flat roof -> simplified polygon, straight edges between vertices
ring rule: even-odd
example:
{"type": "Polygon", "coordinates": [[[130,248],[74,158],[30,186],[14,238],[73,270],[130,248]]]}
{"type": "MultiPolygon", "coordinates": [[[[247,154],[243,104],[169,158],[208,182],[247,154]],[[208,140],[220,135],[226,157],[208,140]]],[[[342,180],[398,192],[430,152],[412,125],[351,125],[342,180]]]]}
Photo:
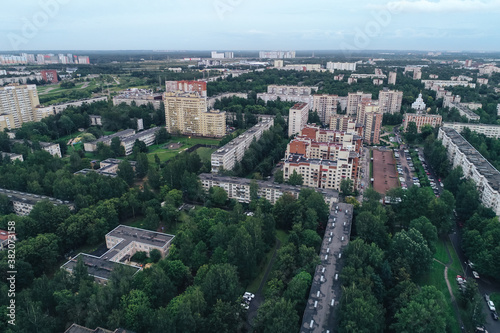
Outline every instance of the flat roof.
{"type": "Polygon", "coordinates": [[[137,272],[142,269],[140,267],[114,262],[101,257],[98,257],[83,253],[79,253],[77,256],[71,259],[62,266],[64,268],[72,271],[76,267],[78,258],[81,256],[84,263],[87,268],[88,274],[93,276],[97,278],[108,280],[111,276],[112,272],[116,265],[122,265],[135,274],[137,272]]]}
{"type": "MultiPolygon", "coordinates": [[[[11,139],[10,141],[14,143],[17,143],[24,144],[24,142],[28,142],[31,146],[32,142],[33,141],[28,140],[16,139],[11,139]]],[[[43,147],[49,147],[55,145],[60,145],[57,143],[43,142],[39,142],[40,146],[43,147]]]]}
{"type": "Polygon", "coordinates": [[[110,140],[115,137],[119,137],[120,138],[124,136],[129,136],[134,134],[136,130],[132,129],[125,129],[127,130],[120,131],[116,133],[110,135],[104,136],[96,140],[91,142],[92,144],[96,144],[100,142],[104,142],[105,141],[110,140]]]}
{"type": "Polygon", "coordinates": [[[63,201],[55,198],[42,195],[39,195],[28,193],[0,188],[0,194],[8,196],[11,201],[21,202],[28,203],[34,205],[40,201],[44,200],[48,200],[55,205],[63,204],[68,205],[73,205],[68,201],[63,201]]]}
{"type": "Polygon", "coordinates": [[[462,136],[454,129],[452,128],[441,127],[440,130],[444,132],[458,148],[467,158],[468,161],[473,164],[482,176],[484,176],[487,181],[492,188],[497,191],[500,191],[500,172],[485,158],[462,136]]]}
{"type": "Polygon", "coordinates": [[[122,139],[121,141],[123,142],[127,142],[134,141],[143,137],[147,135],[153,134],[157,132],[160,128],[161,127],[155,127],[153,128],[147,129],[142,131],[135,134],[122,139]]]}
{"type": "Polygon", "coordinates": [[[133,241],[155,246],[161,248],[168,244],[174,237],[173,235],[157,232],[147,230],[123,225],[119,225],[114,229],[106,235],[118,238],[122,238],[125,242],[121,242],[120,244],[125,243],[127,244],[133,241]]]}

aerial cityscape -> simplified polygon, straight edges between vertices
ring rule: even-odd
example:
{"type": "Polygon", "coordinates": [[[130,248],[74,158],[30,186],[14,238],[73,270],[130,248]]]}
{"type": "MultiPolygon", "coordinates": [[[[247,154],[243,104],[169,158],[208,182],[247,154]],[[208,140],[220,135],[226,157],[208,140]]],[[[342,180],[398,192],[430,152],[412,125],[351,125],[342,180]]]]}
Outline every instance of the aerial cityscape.
{"type": "Polygon", "coordinates": [[[227,0],[151,3],[48,0],[4,4],[0,31],[0,332],[129,333],[235,332],[244,333],[500,332],[496,306],[500,306],[500,35],[498,28],[499,0],[406,0],[336,3],[319,0],[278,2],[227,0]]]}

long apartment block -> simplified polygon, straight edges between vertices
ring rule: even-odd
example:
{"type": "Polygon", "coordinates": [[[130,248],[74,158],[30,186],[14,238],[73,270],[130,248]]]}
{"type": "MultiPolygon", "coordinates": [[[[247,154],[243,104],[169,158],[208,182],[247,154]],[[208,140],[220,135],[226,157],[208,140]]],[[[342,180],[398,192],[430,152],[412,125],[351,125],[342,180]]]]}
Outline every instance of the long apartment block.
{"type": "Polygon", "coordinates": [[[13,205],[13,209],[16,215],[23,216],[27,216],[38,202],[46,200],[55,205],[67,205],[71,210],[75,207],[71,202],[67,201],[63,201],[55,198],[39,195],[17,191],[4,189],[0,189],[0,194],[7,196],[13,205]]]}
{"type": "Polygon", "coordinates": [[[483,124],[471,123],[462,123],[450,122],[446,122],[441,125],[447,128],[454,128],[457,132],[461,133],[465,127],[471,130],[480,134],[484,134],[486,137],[495,138],[500,138],[500,125],[483,124]]]}
{"type": "MultiPolygon", "coordinates": [[[[223,188],[227,193],[229,198],[234,199],[242,203],[250,203],[251,199],[250,192],[250,187],[252,180],[244,178],[223,176],[222,175],[205,173],[199,175],[202,185],[206,191],[215,186],[223,188]]],[[[268,200],[271,204],[275,204],[278,199],[285,193],[289,193],[298,199],[301,190],[305,186],[295,186],[284,184],[279,184],[267,181],[255,180],[258,187],[257,195],[261,198],[268,200]]],[[[339,193],[337,191],[329,189],[316,189],[316,191],[324,196],[326,203],[330,206],[334,203],[338,202],[339,193]]]]}
{"type": "Polygon", "coordinates": [[[500,172],[494,167],[464,138],[454,129],[451,128],[441,127],[438,136],[447,150],[447,154],[453,168],[459,166],[462,168],[464,176],[474,182],[478,190],[481,202],[485,206],[491,208],[499,217],[500,213],[500,172]]]}
{"type": "Polygon", "coordinates": [[[211,156],[211,172],[216,173],[222,169],[227,170],[232,170],[237,162],[242,160],[245,152],[249,147],[254,139],[259,140],[263,133],[274,125],[274,118],[263,118],[260,122],[216,151],[211,156]]]}

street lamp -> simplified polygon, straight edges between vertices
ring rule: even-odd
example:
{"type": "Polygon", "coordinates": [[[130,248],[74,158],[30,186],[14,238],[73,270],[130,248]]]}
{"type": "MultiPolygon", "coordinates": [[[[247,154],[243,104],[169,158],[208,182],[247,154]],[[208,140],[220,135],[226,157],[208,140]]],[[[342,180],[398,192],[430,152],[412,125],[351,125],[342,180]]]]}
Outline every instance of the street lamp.
{"type": "Polygon", "coordinates": [[[464,262],[465,266],[465,277],[467,277],[467,270],[468,266],[467,262],[464,262]]]}

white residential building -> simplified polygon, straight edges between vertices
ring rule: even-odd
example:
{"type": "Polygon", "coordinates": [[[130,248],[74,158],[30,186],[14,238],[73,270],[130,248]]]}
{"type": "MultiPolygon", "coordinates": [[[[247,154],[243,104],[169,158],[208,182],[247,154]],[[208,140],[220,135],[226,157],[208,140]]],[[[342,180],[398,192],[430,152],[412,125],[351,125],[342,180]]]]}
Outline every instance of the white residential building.
{"type": "Polygon", "coordinates": [[[288,136],[290,137],[296,134],[298,134],[307,123],[308,119],[309,111],[309,105],[306,103],[296,103],[293,107],[289,109],[288,132],[288,136]]]}
{"type": "Polygon", "coordinates": [[[372,98],[372,97],[371,93],[368,93],[359,92],[355,93],[348,93],[347,102],[347,108],[346,113],[348,116],[352,116],[356,115],[358,111],[358,107],[360,107],[362,103],[366,103],[371,102],[372,98]]]}
{"type": "Polygon", "coordinates": [[[274,125],[274,118],[263,118],[260,122],[216,151],[211,156],[211,173],[218,173],[221,169],[228,170],[233,170],[235,163],[241,161],[246,151],[254,139],[259,140],[263,133],[274,125]]]}
{"type": "Polygon", "coordinates": [[[345,63],[339,62],[327,62],[326,66],[326,70],[327,69],[333,72],[335,70],[352,71],[356,71],[356,63],[352,63],[344,62],[345,63]]]}
{"type": "Polygon", "coordinates": [[[7,196],[13,205],[13,210],[16,215],[23,216],[27,216],[38,202],[46,200],[55,205],[67,205],[70,209],[70,210],[74,209],[74,205],[68,201],[63,201],[55,198],[39,195],[11,190],[3,189],[0,188],[0,194],[7,196]]]}
{"type": "Polygon", "coordinates": [[[491,138],[500,138],[500,125],[483,124],[473,123],[466,123],[448,122],[443,123],[443,127],[455,129],[458,133],[462,132],[464,128],[468,128],[472,131],[479,133],[491,138]]]}
{"type": "Polygon", "coordinates": [[[455,130],[451,128],[442,127],[439,131],[438,139],[442,140],[443,145],[447,150],[448,159],[450,160],[453,168],[460,166],[465,177],[472,180],[476,185],[480,198],[481,203],[485,206],[491,208],[497,216],[500,215],[500,172],[495,168],[469,143],[455,130]]]}
{"type": "Polygon", "coordinates": [[[331,117],[337,113],[337,105],[339,102],[339,95],[331,95],[323,94],[321,95],[313,95],[313,106],[312,110],[317,112],[323,124],[329,124],[331,117]]]}
{"type": "Polygon", "coordinates": [[[159,127],[154,127],[137,133],[133,135],[127,137],[121,140],[121,144],[125,149],[125,154],[128,155],[132,154],[134,145],[136,140],[144,142],[146,146],[151,146],[155,142],[156,134],[160,129],[159,127]]]}

